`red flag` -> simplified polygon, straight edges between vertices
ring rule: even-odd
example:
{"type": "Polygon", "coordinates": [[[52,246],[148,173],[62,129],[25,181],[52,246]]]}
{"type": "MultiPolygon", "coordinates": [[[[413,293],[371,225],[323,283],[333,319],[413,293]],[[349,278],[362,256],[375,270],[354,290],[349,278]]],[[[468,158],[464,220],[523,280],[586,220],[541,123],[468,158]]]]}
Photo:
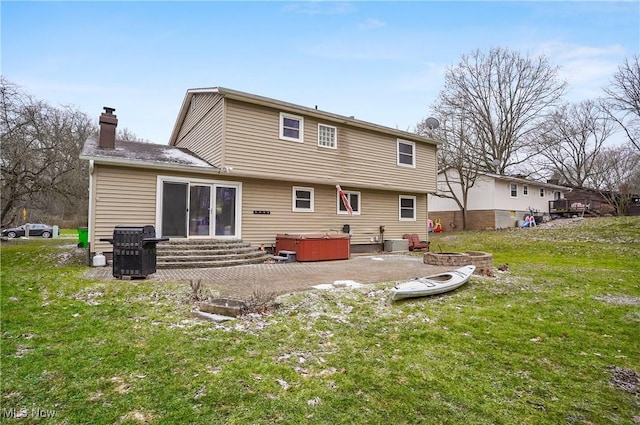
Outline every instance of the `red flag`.
{"type": "Polygon", "coordinates": [[[352,216],[353,215],[353,211],[349,201],[346,195],[339,185],[336,185],[336,188],[350,216],[352,216]]]}

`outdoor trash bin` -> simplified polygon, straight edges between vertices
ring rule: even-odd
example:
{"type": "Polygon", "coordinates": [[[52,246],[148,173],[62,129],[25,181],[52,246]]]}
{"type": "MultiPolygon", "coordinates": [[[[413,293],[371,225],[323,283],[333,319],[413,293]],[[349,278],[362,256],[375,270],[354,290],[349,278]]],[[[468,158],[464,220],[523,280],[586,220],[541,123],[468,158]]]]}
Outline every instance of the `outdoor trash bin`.
{"type": "Polygon", "coordinates": [[[78,234],[78,247],[85,248],[88,246],[88,228],[86,227],[80,227],[82,228],[77,228],[78,234]]]}
{"type": "Polygon", "coordinates": [[[138,226],[129,226],[119,225],[114,228],[112,239],[101,239],[101,241],[107,241],[113,244],[113,276],[120,279],[124,276],[129,276],[133,278],[146,278],[148,275],[156,272],[156,243],[169,240],[168,238],[155,238],[155,227],[150,225],[138,226]]]}

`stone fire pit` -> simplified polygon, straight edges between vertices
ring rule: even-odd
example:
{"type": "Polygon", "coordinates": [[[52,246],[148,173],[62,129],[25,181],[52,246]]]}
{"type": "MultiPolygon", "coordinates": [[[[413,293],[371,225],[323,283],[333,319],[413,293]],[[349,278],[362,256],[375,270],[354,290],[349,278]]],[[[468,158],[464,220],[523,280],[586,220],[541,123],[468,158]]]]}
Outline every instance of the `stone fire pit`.
{"type": "Polygon", "coordinates": [[[475,251],[469,251],[465,253],[443,252],[442,253],[430,252],[425,253],[423,260],[425,264],[441,266],[461,267],[467,265],[475,265],[476,267],[474,274],[486,275],[491,274],[493,267],[493,257],[490,253],[475,251]]]}

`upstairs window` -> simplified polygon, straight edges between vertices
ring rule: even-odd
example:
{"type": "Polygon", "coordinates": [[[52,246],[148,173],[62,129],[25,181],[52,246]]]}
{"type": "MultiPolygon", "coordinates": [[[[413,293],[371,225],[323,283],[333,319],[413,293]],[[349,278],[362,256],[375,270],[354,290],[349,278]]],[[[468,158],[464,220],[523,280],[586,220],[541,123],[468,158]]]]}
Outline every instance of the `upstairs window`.
{"type": "Polygon", "coordinates": [[[415,168],[415,143],[398,139],[397,142],[397,165],[399,166],[410,167],[415,168]]]}
{"type": "Polygon", "coordinates": [[[299,142],[303,142],[304,125],[304,121],[303,117],[298,116],[285,113],[280,113],[280,139],[285,140],[299,142]]]}
{"type": "Polygon", "coordinates": [[[523,185],[523,196],[528,196],[528,185],[523,185]]]}
{"type": "Polygon", "coordinates": [[[416,221],[416,196],[405,196],[401,195],[399,198],[399,221],[416,221]]]}
{"type": "Polygon", "coordinates": [[[511,183],[510,186],[510,196],[513,198],[517,198],[518,195],[517,190],[517,184],[513,183],[511,183]]]}
{"type": "MultiPolygon", "coordinates": [[[[351,207],[354,215],[360,215],[361,210],[360,207],[361,193],[352,191],[344,191],[344,192],[351,207]]],[[[341,197],[338,192],[337,197],[338,208],[337,213],[340,214],[348,214],[348,211],[341,197]]]]}
{"type": "Polygon", "coordinates": [[[544,188],[540,188],[540,196],[541,198],[545,197],[545,190],[544,188]]]}
{"type": "Polygon", "coordinates": [[[330,126],[322,124],[318,124],[318,146],[323,147],[336,149],[337,145],[337,128],[333,126],[330,126]]]}
{"type": "Polygon", "coordinates": [[[292,196],[292,211],[297,212],[314,212],[314,189],[305,187],[293,187],[292,196]]]}

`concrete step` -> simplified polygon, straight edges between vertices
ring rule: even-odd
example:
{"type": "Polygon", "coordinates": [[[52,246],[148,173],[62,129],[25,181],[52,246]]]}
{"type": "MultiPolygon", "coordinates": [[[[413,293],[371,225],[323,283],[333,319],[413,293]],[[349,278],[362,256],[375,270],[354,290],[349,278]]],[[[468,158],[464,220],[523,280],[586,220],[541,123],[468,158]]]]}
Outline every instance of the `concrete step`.
{"type": "Polygon", "coordinates": [[[259,251],[251,247],[245,247],[243,248],[223,249],[217,248],[213,249],[191,248],[175,248],[159,250],[156,251],[158,256],[166,257],[173,256],[201,255],[206,256],[227,255],[231,254],[242,255],[249,255],[259,251]]]}
{"type": "Polygon", "coordinates": [[[244,265],[255,264],[259,264],[263,263],[267,259],[272,257],[268,255],[264,258],[236,258],[221,260],[191,261],[193,262],[158,262],[156,267],[157,269],[188,268],[212,268],[244,265]]]}
{"type": "Polygon", "coordinates": [[[158,244],[156,248],[158,269],[183,268],[199,268],[222,267],[265,262],[271,255],[239,240],[204,240],[176,239],[158,244]]]}
{"type": "Polygon", "coordinates": [[[162,243],[167,244],[187,244],[191,245],[200,244],[208,244],[212,243],[221,244],[247,244],[240,239],[220,239],[200,238],[196,239],[180,238],[174,238],[162,243]]]}
{"type": "Polygon", "coordinates": [[[239,241],[216,241],[209,240],[205,241],[195,241],[191,242],[185,241],[172,241],[162,242],[157,245],[157,249],[180,249],[184,248],[205,249],[228,249],[250,247],[252,246],[250,244],[239,241]]]}
{"type": "Polygon", "coordinates": [[[240,254],[236,253],[223,253],[213,254],[184,252],[180,255],[165,255],[157,257],[157,262],[189,262],[212,261],[236,259],[240,260],[245,259],[249,260],[258,258],[259,259],[266,257],[264,252],[260,251],[254,251],[240,254]]]}

